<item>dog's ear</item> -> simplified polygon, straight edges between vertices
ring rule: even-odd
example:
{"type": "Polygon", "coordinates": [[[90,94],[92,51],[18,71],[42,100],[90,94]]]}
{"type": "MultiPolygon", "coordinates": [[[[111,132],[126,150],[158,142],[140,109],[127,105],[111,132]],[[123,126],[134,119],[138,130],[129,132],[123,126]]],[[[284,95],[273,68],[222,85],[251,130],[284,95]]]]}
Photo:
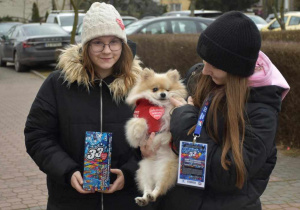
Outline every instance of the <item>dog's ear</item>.
{"type": "Polygon", "coordinates": [[[153,70],[148,68],[144,68],[142,72],[141,73],[141,77],[142,81],[148,80],[148,79],[153,77],[154,75],[154,71],[153,70]]]}
{"type": "Polygon", "coordinates": [[[176,70],[170,70],[167,72],[167,76],[173,81],[175,82],[179,80],[180,78],[179,72],[175,69],[176,70]]]}

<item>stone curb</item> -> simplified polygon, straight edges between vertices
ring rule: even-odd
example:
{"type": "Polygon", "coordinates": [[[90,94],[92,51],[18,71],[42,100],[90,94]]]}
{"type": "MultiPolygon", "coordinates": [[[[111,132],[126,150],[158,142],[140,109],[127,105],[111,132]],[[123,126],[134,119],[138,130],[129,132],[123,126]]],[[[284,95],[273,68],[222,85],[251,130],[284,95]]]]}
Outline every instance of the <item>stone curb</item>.
{"type": "Polygon", "coordinates": [[[34,70],[30,70],[30,72],[45,80],[47,78],[38,72],[39,71],[34,70]]]}

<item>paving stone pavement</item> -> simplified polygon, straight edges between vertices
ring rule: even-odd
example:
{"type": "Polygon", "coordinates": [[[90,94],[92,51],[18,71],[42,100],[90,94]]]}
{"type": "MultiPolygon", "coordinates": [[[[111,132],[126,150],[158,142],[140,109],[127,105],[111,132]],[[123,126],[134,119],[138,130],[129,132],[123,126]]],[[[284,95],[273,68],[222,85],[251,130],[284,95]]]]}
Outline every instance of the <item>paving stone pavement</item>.
{"type": "MultiPolygon", "coordinates": [[[[26,152],[23,132],[26,119],[28,112],[36,94],[43,81],[44,80],[30,72],[20,73],[16,73],[12,67],[0,67],[0,210],[21,209],[37,210],[42,209],[46,209],[47,196],[46,177],[38,168],[26,152]]],[[[282,209],[289,210],[300,209],[300,157],[296,158],[289,157],[282,155],[279,151],[277,164],[273,172],[268,186],[261,198],[264,209],[282,209]]]]}

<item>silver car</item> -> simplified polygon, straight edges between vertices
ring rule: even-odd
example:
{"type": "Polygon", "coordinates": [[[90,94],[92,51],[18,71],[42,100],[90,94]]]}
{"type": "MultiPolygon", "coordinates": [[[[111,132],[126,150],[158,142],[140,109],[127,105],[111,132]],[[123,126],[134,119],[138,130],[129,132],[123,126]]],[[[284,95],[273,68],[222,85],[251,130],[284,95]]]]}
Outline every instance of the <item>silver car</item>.
{"type": "Polygon", "coordinates": [[[59,26],[57,24],[39,23],[33,24],[23,24],[12,27],[9,31],[7,35],[1,37],[0,42],[0,66],[5,66],[7,62],[14,62],[16,71],[19,72],[28,70],[28,66],[42,64],[47,64],[56,62],[57,58],[58,52],[57,50],[66,46],[70,43],[70,35],[59,26]]]}
{"type": "Polygon", "coordinates": [[[157,17],[155,18],[136,21],[125,28],[127,35],[138,34],[191,34],[200,33],[207,28],[208,25],[212,23],[215,19],[196,17],[178,17],[172,16],[170,17],[157,17]]]}

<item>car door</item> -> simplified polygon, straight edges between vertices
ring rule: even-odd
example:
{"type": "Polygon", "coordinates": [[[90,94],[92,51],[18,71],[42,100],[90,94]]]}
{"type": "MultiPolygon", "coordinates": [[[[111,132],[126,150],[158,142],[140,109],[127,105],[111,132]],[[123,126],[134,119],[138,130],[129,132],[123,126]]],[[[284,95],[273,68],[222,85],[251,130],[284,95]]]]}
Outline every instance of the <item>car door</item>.
{"type": "Polygon", "coordinates": [[[199,32],[199,30],[197,24],[192,20],[172,20],[170,21],[171,23],[172,33],[175,34],[194,34],[199,32]]]}
{"type": "Polygon", "coordinates": [[[11,28],[8,33],[7,38],[5,41],[3,51],[5,60],[13,61],[14,47],[16,40],[16,35],[19,27],[15,26],[11,28]]]}
{"type": "Polygon", "coordinates": [[[291,16],[289,20],[289,21],[286,26],[286,30],[299,30],[300,28],[300,15],[299,17],[297,16],[291,16]]]}
{"type": "MultiPolygon", "coordinates": [[[[270,24],[268,28],[268,29],[273,31],[277,31],[281,30],[281,29],[280,25],[276,19],[274,19],[270,24]]],[[[285,26],[287,23],[288,18],[286,15],[284,18],[285,26]]]]}
{"type": "Polygon", "coordinates": [[[170,33],[169,27],[168,26],[168,22],[164,20],[163,21],[159,21],[152,23],[148,24],[148,25],[140,29],[138,33],[141,34],[163,34],[170,33]]]}

